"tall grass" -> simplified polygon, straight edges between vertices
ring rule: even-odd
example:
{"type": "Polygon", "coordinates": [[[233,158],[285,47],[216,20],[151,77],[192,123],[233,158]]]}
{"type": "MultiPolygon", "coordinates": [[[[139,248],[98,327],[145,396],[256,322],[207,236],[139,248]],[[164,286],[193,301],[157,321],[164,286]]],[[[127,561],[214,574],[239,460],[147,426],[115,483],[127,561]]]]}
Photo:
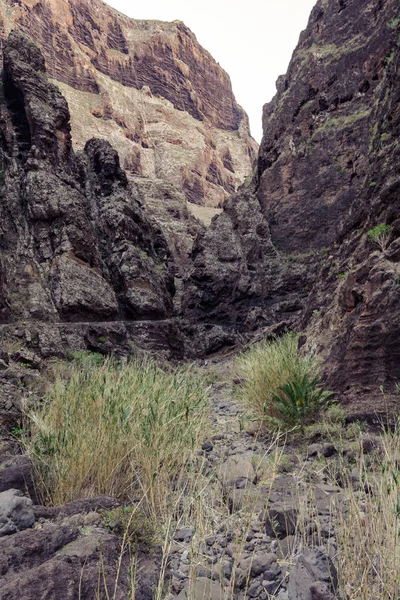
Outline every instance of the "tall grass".
{"type": "MultiPolygon", "coordinates": [[[[241,382],[239,390],[240,397],[250,410],[258,419],[275,425],[284,424],[285,416],[282,406],[286,404],[289,409],[289,400],[285,391],[288,386],[304,388],[306,400],[312,396],[308,389],[311,385],[315,390],[318,380],[318,366],[316,358],[310,354],[306,355],[300,354],[298,350],[298,336],[293,333],[289,333],[280,338],[261,342],[238,356],[236,363],[236,370],[241,382]],[[278,397],[282,398],[282,403],[278,401],[278,397]]],[[[307,409],[299,406],[299,415],[306,415],[307,409]]]]}
{"type": "Polygon", "coordinates": [[[400,429],[392,433],[384,433],[381,438],[381,453],[365,456],[361,451],[357,466],[366,491],[355,491],[349,482],[345,485],[347,501],[345,507],[341,506],[336,519],[337,556],[340,581],[343,592],[351,600],[369,600],[377,598],[388,600],[398,600],[400,595],[400,429]]]}
{"type": "Polygon", "coordinates": [[[36,464],[41,490],[48,503],[56,505],[79,498],[102,494],[109,494],[122,499],[133,500],[141,498],[154,515],[165,509],[169,494],[186,464],[197,449],[200,438],[205,435],[208,418],[208,388],[189,370],[166,371],[149,360],[121,365],[108,358],[101,364],[96,361],[86,361],[72,365],[66,377],[64,373],[56,378],[44,405],[35,412],[30,412],[31,436],[26,441],[27,449],[36,464]]]}

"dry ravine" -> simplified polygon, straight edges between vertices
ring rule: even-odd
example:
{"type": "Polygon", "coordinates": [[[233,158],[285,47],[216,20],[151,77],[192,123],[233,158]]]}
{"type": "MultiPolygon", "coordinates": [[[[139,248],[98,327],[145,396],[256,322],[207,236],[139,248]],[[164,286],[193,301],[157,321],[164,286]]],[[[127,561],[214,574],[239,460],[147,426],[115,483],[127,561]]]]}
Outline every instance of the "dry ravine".
{"type": "MultiPolygon", "coordinates": [[[[358,565],[354,555],[358,543],[369,540],[369,520],[381,501],[376,466],[392,468],[384,438],[376,434],[363,432],[359,425],[346,425],[332,413],[308,428],[302,437],[293,432],[287,436],[263,433],[243,408],[231,358],[220,359],[196,366],[199,373],[211,386],[211,410],[207,439],[195,450],[196,457],[187,469],[186,478],[176,483],[180,488],[179,508],[159,525],[157,541],[147,546],[145,536],[132,543],[127,542],[120,502],[110,497],[100,496],[52,508],[38,505],[28,457],[14,454],[17,448],[11,443],[1,456],[0,478],[0,596],[2,600],[49,598],[78,599],[201,599],[320,600],[373,598],[362,595],[363,577],[374,578],[377,590],[387,590],[383,569],[389,568],[389,564],[358,565]]],[[[374,550],[373,544],[364,550],[372,562],[374,550]]]]}

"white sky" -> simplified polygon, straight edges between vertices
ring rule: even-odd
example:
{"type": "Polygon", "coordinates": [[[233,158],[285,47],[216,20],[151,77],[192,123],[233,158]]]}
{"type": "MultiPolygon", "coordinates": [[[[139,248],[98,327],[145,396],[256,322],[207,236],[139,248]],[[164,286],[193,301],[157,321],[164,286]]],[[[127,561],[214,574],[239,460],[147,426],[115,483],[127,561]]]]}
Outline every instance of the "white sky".
{"type": "Polygon", "coordinates": [[[263,104],[271,99],[275,93],[275,81],[279,75],[285,73],[300,33],[306,26],[310,12],[317,0],[245,0],[240,3],[236,0],[146,0],[142,2],[132,2],[132,0],[106,0],[107,3],[128,16],[139,19],[156,19],[164,21],[181,20],[194,32],[198,40],[230,75],[236,99],[249,115],[252,134],[259,142],[262,134],[261,121],[263,104]]]}

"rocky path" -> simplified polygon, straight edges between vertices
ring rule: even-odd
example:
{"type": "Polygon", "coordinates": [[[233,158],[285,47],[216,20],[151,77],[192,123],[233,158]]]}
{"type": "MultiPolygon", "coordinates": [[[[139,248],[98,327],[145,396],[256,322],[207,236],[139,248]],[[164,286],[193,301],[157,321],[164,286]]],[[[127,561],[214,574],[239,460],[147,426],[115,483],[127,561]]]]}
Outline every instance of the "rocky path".
{"type": "MultiPolygon", "coordinates": [[[[216,600],[222,598],[251,598],[289,600],[333,600],[338,584],[337,574],[334,564],[336,549],[331,516],[332,507],[342,495],[341,488],[328,485],[313,466],[313,457],[309,457],[302,472],[298,473],[301,458],[284,446],[284,440],[265,438],[250,428],[248,418],[239,402],[234,398],[229,360],[204,367],[205,373],[211,371],[216,379],[212,385],[213,431],[209,441],[203,445],[202,452],[210,474],[214,472],[222,505],[216,510],[213,531],[199,542],[199,530],[194,526],[177,532],[175,536],[176,543],[171,553],[172,589],[170,600],[178,593],[178,600],[183,600],[188,596],[197,600],[206,596],[216,600]]],[[[337,450],[321,445],[310,450],[316,459],[322,452],[333,455],[337,450]]]]}

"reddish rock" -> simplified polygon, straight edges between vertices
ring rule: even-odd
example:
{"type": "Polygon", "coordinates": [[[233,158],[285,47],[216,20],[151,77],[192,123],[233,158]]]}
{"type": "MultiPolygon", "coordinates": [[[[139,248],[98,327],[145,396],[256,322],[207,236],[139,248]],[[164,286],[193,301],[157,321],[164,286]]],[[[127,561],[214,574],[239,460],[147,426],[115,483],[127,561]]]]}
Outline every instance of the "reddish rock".
{"type": "Polygon", "coordinates": [[[4,40],[11,30],[17,28],[32,38],[42,50],[49,75],[56,81],[69,103],[72,116],[72,128],[75,147],[81,149],[92,136],[111,140],[127,167],[140,176],[159,179],[185,189],[188,201],[216,207],[240,184],[250,171],[257,146],[250,136],[247,116],[234,98],[229,76],[201,46],[192,32],[180,20],[172,23],[130,19],[99,0],[18,0],[0,0],[1,36],[4,40]],[[190,175],[196,168],[198,180],[192,181],[190,175]],[[203,190],[201,194],[191,192],[191,188],[203,190]]]}
{"type": "MultiPolygon", "coordinates": [[[[2,134],[0,161],[3,178],[0,200],[0,232],[2,247],[1,267],[3,271],[1,304],[3,323],[10,324],[17,320],[40,323],[90,323],[164,319],[172,316],[174,288],[173,275],[167,243],[158,226],[145,215],[138,193],[132,194],[125,172],[121,169],[118,154],[107,141],[95,139],[88,141],[83,152],[77,156],[72,149],[68,105],[58,89],[47,80],[43,58],[39,50],[21,32],[13,31],[4,47],[3,89],[5,101],[1,107],[0,127],[2,134]]],[[[65,333],[65,327],[49,327],[47,336],[37,329],[36,339],[31,331],[23,335],[30,346],[46,348],[44,353],[62,354],[62,344],[59,328],[65,333]]],[[[75,335],[63,340],[65,346],[81,348],[93,344],[84,325],[75,330],[75,335]]],[[[148,338],[157,341],[156,329],[148,327],[148,338]]],[[[129,337],[129,331],[122,325],[121,343],[129,337]]],[[[162,332],[158,345],[165,346],[165,336],[162,332]]],[[[105,334],[100,331],[98,337],[103,338],[105,334]]]]}

